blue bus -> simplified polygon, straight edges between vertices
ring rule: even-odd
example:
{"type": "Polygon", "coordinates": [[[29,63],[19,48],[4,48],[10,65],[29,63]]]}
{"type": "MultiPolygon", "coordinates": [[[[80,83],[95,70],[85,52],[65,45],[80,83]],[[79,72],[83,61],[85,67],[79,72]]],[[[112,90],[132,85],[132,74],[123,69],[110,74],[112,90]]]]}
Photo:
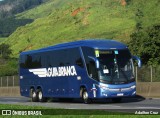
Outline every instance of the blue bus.
{"type": "Polygon", "coordinates": [[[62,99],[71,98],[82,98],[85,103],[91,103],[92,99],[107,98],[111,98],[115,102],[120,102],[123,97],[132,97],[136,95],[136,85],[134,73],[133,59],[137,61],[139,66],[142,64],[139,58],[135,56],[132,56],[127,46],[124,44],[114,40],[104,40],[90,39],[88,40],[83,40],[72,42],[60,44],[53,46],[36,50],[23,52],[20,54],[19,61],[19,70],[20,86],[20,90],[21,96],[30,97],[33,102],[43,102],[47,100],[47,98],[58,98],[62,99]]]}

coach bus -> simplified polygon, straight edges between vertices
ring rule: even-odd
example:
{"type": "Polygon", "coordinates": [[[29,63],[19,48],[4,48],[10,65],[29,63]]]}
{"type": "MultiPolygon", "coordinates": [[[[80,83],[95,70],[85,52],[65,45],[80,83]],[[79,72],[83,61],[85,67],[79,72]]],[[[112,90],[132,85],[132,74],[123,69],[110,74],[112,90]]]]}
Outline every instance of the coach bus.
{"type": "Polygon", "coordinates": [[[85,103],[91,103],[92,99],[107,98],[111,98],[115,102],[120,102],[123,97],[132,97],[136,95],[136,85],[134,71],[133,60],[137,61],[139,66],[141,66],[141,60],[136,56],[132,56],[127,46],[124,44],[114,40],[101,40],[83,40],[72,42],[60,44],[53,46],[36,50],[23,52],[20,54],[19,61],[19,69],[20,87],[20,91],[21,95],[26,97],[30,97],[33,102],[44,102],[48,98],[58,98],[62,99],[71,98],[82,98],[85,103]]]}

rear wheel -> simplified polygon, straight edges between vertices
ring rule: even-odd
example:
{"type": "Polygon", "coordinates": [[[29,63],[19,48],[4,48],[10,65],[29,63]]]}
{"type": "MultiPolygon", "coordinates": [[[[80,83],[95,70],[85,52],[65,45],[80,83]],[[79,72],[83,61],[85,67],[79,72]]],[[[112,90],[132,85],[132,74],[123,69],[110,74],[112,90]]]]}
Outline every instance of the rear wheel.
{"type": "Polygon", "coordinates": [[[30,90],[30,95],[32,103],[33,102],[37,102],[38,101],[37,96],[37,95],[36,91],[32,88],[30,90]]]}
{"type": "Polygon", "coordinates": [[[38,101],[41,102],[46,102],[46,98],[44,96],[43,98],[43,93],[41,89],[38,89],[38,101]]]}
{"type": "Polygon", "coordinates": [[[123,98],[112,98],[112,101],[115,103],[120,103],[122,99],[123,98]]]}
{"type": "Polygon", "coordinates": [[[84,89],[82,93],[82,98],[85,104],[87,104],[91,103],[91,99],[88,98],[88,92],[84,89]]]}

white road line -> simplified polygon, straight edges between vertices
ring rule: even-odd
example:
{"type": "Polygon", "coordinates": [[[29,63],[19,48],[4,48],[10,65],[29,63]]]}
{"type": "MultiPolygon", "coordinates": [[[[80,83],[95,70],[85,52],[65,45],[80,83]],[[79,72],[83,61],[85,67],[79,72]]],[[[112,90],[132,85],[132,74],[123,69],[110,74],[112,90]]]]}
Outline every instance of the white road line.
{"type": "Polygon", "coordinates": [[[1,98],[5,100],[7,99],[8,100],[19,100],[19,98],[1,98]]]}
{"type": "Polygon", "coordinates": [[[69,109],[78,109],[76,108],[66,108],[69,109]]]}
{"type": "Polygon", "coordinates": [[[107,107],[120,107],[122,106],[112,105],[100,105],[98,106],[107,107]]]}
{"type": "Polygon", "coordinates": [[[135,108],[142,109],[160,109],[159,107],[137,107],[135,108]]]}

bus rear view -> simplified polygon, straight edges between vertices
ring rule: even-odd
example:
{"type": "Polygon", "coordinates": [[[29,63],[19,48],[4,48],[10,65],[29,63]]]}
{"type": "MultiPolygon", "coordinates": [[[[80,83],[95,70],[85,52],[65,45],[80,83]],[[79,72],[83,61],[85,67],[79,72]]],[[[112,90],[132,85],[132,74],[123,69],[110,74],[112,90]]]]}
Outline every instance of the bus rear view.
{"type": "MultiPolygon", "coordinates": [[[[139,66],[141,66],[141,62],[139,58],[131,55],[129,51],[127,46],[119,42],[112,40],[84,40],[80,41],[77,41],[58,45],[47,48],[42,49],[35,51],[25,52],[20,55],[20,64],[25,65],[30,63],[26,60],[21,58],[25,58],[25,56],[34,54],[40,56],[40,59],[35,61],[41,64],[41,66],[30,69],[30,67],[24,69],[24,68],[20,66],[20,88],[22,96],[31,97],[33,101],[42,101],[44,97],[45,99],[50,98],[62,98],[66,99],[73,98],[82,98],[85,103],[90,103],[94,99],[98,99],[111,98],[115,102],[120,102],[123,97],[132,97],[136,95],[136,85],[134,71],[133,59],[137,60],[139,66]],[[53,72],[52,68],[62,68],[61,73],[62,76],[52,76],[53,72]],[[66,73],[68,67],[72,67],[69,73],[74,73],[76,74],[71,74],[66,77],[64,73],[66,73]],[[34,75],[34,71],[41,70],[47,70],[43,72],[43,77],[42,75],[38,75],[41,72],[36,72],[38,74],[34,75]],[[66,62],[65,58],[70,58],[73,62],[66,62]],[[74,58],[73,53],[74,55],[75,51],[79,58],[74,58]],[[55,59],[57,57],[61,57],[65,59],[55,59]],[[49,70],[50,68],[50,76],[48,76],[49,70]],[[61,85],[65,83],[65,87],[61,85]],[[57,83],[63,83],[58,85],[57,83]],[[42,64],[46,61],[44,65],[42,64]],[[63,72],[64,68],[66,70],[63,72]],[[60,53],[63,51],[63,54],[60,53]]],[[[31,62],[34,59],[30,59],[31,62]]]]}

